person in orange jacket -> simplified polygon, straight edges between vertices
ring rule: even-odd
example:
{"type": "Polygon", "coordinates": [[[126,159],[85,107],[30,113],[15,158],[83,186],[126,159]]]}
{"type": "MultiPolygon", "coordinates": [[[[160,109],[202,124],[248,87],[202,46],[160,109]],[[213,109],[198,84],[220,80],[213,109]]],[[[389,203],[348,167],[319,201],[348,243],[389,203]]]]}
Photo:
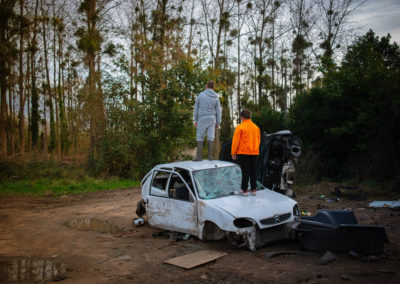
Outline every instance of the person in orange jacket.
{"type": "Polygon", "coordinates": [[[240,112],[241,124],[236,127],[233,138],[231,150],[232,159],[236,160],[237,158],[241,168],[242,174],[241,189],[242,191],[238,193],[239,195],[248,196],[248,184],[250,178],[251,191],[251,195],[256,195],[257,185],[257,161],[259,153],[260,137],[260,130],[258,126],[251,121],[251,111],[245,109],[240,112]]]}

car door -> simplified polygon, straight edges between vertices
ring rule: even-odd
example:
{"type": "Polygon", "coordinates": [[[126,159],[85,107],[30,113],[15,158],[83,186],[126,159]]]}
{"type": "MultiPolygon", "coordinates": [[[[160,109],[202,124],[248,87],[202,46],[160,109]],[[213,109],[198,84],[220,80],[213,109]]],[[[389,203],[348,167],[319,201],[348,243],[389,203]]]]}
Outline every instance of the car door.
{"type": "Polygon", "coordinates": [[[193,235],[198,235],[197,208],[197,204],[196,199],[186,182],[178,172],[172,172],[168,184],[168,195],[167,204],[169,219],[170,226],[170,230],[185,233],[189,233],[193,235]]]}
{"type": "Polygon", "coordinates": [[[147,209],[148,221],[151,226],[168,230],[170,229],[169,220],[169,208],[168,197],[167,186],[171,175],[171,171],[165,170],[154,170],[153,172],[151,184],[149,193],[147,197],[146,204],[147,209]]]}

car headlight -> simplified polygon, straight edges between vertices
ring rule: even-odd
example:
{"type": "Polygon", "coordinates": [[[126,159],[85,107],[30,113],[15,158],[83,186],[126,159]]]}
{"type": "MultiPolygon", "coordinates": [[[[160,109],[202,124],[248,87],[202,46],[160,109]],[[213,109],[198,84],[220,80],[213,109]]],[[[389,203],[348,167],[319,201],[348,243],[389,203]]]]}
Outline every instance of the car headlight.
{"type": "Polygon", "coordinates": [[[249,227],[253,226],[253,222],[251,220],[244,218],[238,218],[234,220],[233,223],[236,227],[241,228],[249,227]]]}
{"type": "Polygon", "coordinates": [[[301,214],[299,209],[297,205],[296,204],[293,208],[293,214],[295,217],[299,217],[301,214]]]}

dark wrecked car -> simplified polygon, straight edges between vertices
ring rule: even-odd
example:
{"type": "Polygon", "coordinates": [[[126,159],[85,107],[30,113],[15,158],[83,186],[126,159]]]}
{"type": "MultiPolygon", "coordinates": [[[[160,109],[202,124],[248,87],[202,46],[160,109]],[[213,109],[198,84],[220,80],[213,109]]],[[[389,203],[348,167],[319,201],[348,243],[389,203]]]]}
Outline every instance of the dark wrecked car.
{"type": "MultiPolygon", "coordinates": [[[[260,145],[259,152],[257,179],[263,186],[286,195],[290,197],[294,197],[293,186],[294,180],[294,176],[298,158],[301,154],[301,147],[302,143],[300,139],[294,135],[290,130],[283,130],[278,132],[270,134],[263,132],[260,145]]],[[[222,146],[219,158],[220,160],[238,163],[238,162],[231,159],[231,146],[232,142],[227,142],[222,146]]]]}
{"type": "Polygon", "coordinates": [[[275,240],[289,238],[292,225],[299,213],[296,201],[286,196],[266,188],[260,183],[258,184],[257,195],[245,197],[234,195],[234,191],[240,190],[241,171],[238,165],[228,162],[215,160],[198,162],[187,161],[159,165],[153,168],[142,180],[142,188],[141,199],[138,203],[137,214],[140,216],[147,215],[149,224],[154,227],[172,231],[191,234],[202,240],[217,240],[225,237],[233,244],[240,246],[246,246],[253,251],[258,247],[275,240]]]}

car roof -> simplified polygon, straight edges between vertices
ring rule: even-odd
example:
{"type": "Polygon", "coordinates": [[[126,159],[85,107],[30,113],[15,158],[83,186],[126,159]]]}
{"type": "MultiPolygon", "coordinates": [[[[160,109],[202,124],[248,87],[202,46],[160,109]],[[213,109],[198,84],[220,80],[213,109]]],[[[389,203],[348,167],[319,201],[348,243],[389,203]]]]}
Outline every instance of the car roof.
{"type": "Polygon", "coordinates": [[[154,168],[158,169],[162,168],[167,169],[177,168],[181,168],[193,171],[209,169],[214,168],[231,166],[236,165],[233,163],[224,161],[216,160],[205,160],[201,161],[182,161],[163,164],[158,165],[154,168]]]}

